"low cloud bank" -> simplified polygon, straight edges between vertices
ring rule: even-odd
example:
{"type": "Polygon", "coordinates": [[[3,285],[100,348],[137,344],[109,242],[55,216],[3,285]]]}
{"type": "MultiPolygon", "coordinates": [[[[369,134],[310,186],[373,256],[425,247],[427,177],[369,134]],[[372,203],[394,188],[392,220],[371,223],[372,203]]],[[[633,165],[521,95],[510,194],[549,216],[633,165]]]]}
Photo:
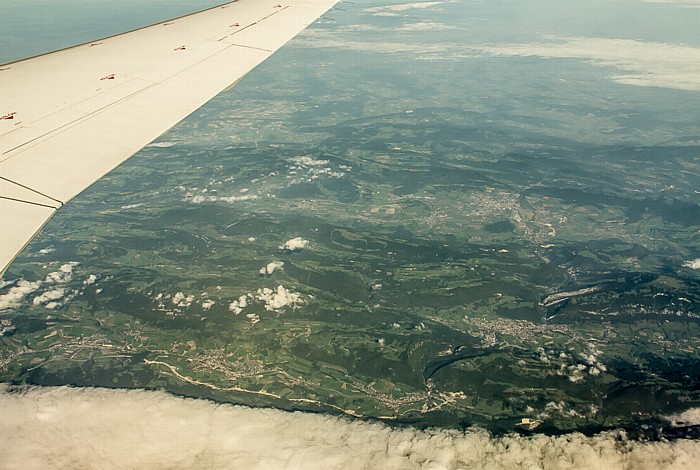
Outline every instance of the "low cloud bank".
{"type": "Polygon", "coordinates": [[[684,7],[696,8],[700,8],[700,0],[643,0],[644,2],[651,3],[666,3],[678,5],[684,7]]]}
{"type": "Polygon", "coordinates": [[[26,389],[20,393],[10,393],[6,387],[0,391],[0,405],[4,411],[0,426],[0,467],[7,469],[50,468],[198,468],[322,468],[326,469],[393,468],[450,468],[511,469],[524,468],[687,469],[696,468],[695,460],[700,453],[700,441],[687,441],[641,443],[627,440],[621,432],[604,433],[591,438],[576,434],[554,437],[535,435],[531,437],[514,436],[494,438],[484,431],[474,430],[466,431],[395,429],[381,425],[316,414],[284,412],[215,404],[210,401],[178,398],[161,392],[132,391],[88,388],[49,387],[26,389]]]}
{"type": "Polygon", "coordinates": [[[384,11],[395,11],[393,12],[404,11],[414,9],[423,9],[428,8],[439,5],[445,3],[441,1],[435,1],[433,2],[421,2],[407,3],[391,5],[386,5],[374,7],[367,8],[363,11],[374,13],[384,11]]]}
{"type": "MultiPolygon", "coordinates": [[[[700,92],[700,47],[624,39],[591,37],[544,37],[542,42],[524,43],[465,44],[446,40],[440,44],[411,37],[409,42],[392,41],[379,41],[375,38],[363,38],[358,36],[348,40],[323,30],[311,30],[295,41],[295,46],[309,48],[336,48],[375,53],[407,54],[421,60],[439,60],[460,61],[478,57],[500,56],[505,57],[530,57],[543,59],[576,59],[586,61],[592,65],[615,67],[619,71],[610,73],[608,79],[620,84],[666,88],[700,92]]],[[[416,34],[421,31],[434,31],[430,28],[422,30],[414,25],[412,33],[416,34]]],[[[400,29],[412,28],[409,23],[400,29]]]]}
{"type": "Polygon", "coordinates": [[[617,67],[621,72],[609,78],[615,82],[632,85],[661,87],[695,91],[700,90],[700,48],[687,46],[622,39],[575,37],[551,37],[548,42],[537,43],[480,45],[470,45],[471,49],[477,50],[496,55],[553,58],[575,58],[589,60],[594,64],[617,67]]]}

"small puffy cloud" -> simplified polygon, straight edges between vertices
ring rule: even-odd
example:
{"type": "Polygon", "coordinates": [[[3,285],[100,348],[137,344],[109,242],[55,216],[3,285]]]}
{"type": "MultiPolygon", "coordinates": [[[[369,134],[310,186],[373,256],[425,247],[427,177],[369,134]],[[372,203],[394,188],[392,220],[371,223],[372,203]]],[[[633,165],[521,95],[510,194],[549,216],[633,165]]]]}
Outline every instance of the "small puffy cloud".
{"type": "Polygon", "coordinates": [[[73,268],[79,265],[80,263],[74,261],[72,262],[66,263],[62,265],[59,267],[59,271],[65,274],[72,274],[73,270],[73,268]]]}
{"type": "Polygon", "coordinates": [[[287,306],[294,307],[302,303],[301,294],[290,291],[281,285],[280,285],[274,290],[267,288],[258,289],[256,298],[265,303],[265,309],[269,311],[278,311],[287,306]]]}
{"type": "Polygon", "coordinates": [[[239,299],[234,301],[229,304],[229,310],[237,315],[239,314],[247,307],[248,303],[247,296],[243,295],[238,298],[239,299]]]}
{"type": "Polygon", "coordinates": [[[271,275],[274,271],[279,269],[283,269],[284,263],[285,262],[277,261],[276,262],[272,262],[267,264],[267,265],[260,268],[259,273],[262,275],[271,275]]]}
{"type": "Polygon", "coordinates": [[[91,274],[83,281],[83,285],[91,285],[95,284],[98,279],[97,275],[91,274]]]}
{"type": "Polygon", "coordinates": [[[172,299],[172,303],[180,307],[187,307],[191,306],[194,300],[194,295],[190,295],[186,296],[183,292],[177,292],[172,299]]]}
{"type": "Polygon", "coordinates": [[[296,157],[292,159],[293,162],[303,167],[323,166],[328,164],[330,162],[327,160],[323,160],[315,159],[309,156],[299,156],[301,157],[296,157]]]}
{"type": "Polygon", "coordinates": [[[201,306],[203,310],[209,310],[216,302],[212,300],[206,300],[202,302],[201,306]]]}
{"type": "Polygon", "coordinates": [[[46,304],[47,308],[56,308],[58,305],[58,303],[54,302],[63,298],[65,294],[65,288],[54,288],[56,289],[49,290],[34,298],[32,303],[36,306],[46,304]]]}
{"type": "Polygon", "coordinates": [[[69,282],[72,278],[73,271],[74,267],[78,266],[80,264],[77,262],[69,262],[61,265],[57,271],[47,274],[45,280],[46,283],[54,283],[61,284],[69,282]]]}
{"type": "Polygon", "coordinates": [[[696,258],[696,259],[683,263],[683,266],[688,267],[692,269],[696,269],[700,270],[700,258],[696,258]]]}
{"type": "Polygon", "coordinates": [[[145,203],[134,203],[136,204],[132,204],[121,206],[121,209],[132,209],[140,207],[145,205],[145,203]]]}
{"type": "Polygon", "coordinates": [[[254,325],[260,321],[260,319],[259,315],[250,313],[252,314],[246,314],[246,317],[250,320],[252,325],[254,325]]]}
{"type": "Polygon", "coordinates": [[[291,252],[295,251],[299,251],[307,247],[310,241],[304,239],[301,237],[297,237],[286,241],[284,245],[277,247],[281,250],[289,251],[291,252]]]}
{"type": "Polygon", "coordinates": [[[338,178],[344,176],[344,172],[333,171],[329,164],[329,160],[325,160],[315,159],[309,156],[302,156],[293,158],[288,166],[288,174],[287,178],[293,179],[293,182],[305,181],[309,182],[327,176],[338,178]]]}
{"type": "Polygon", "coordinates": [[[24,280],[20,280],[5,294],[0,296],[0,311],[17,308],[21,305],[26,296],[36,291],[41,285],[41,281],[32,282],[24,280]]]}

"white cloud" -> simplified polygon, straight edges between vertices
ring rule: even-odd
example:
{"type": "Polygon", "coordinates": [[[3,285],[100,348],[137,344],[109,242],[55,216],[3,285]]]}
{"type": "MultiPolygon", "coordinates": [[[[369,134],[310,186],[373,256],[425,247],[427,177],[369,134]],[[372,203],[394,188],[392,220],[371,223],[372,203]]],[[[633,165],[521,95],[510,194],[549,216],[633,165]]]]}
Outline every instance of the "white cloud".
{"type": "Polygon", "coordinates": [[[278,311],[286,306],[290,306],[294,307],[302,303],[301,294],[290,291],[281,285],[279,285],[276,290],[274,290],[267,288],[258,289],[257,294],[257,299],[265,303],[265,309],[269,311],[278,311]]]}
{"type": "Polygon", "coordinates": [[[405,24],[398,29],[404,31],[434,31],[441,30],[452,29],[452,27],[442,23],[432,22],[419,22],[415,23],[409,23],[405,24]]]}
{"type": "Polygon", "coordinates": [[[191,202],[197,204],[205,202],[224,202],[231,203],[250,200],[254,200],[259,197],[256,195],[245,194],[241,196],[224,196],[200,195],[196,195],[191,198],[191,202]]]}
{"type": "Polygon", "coordinates": [[[406,53],[420,56],[425,55],[429,58],[434,56],[443,57],[449,54],[449,60],[455,60],[457,53],[463,57],[465,46],[444,42],[439,43],[411,41],[412,42],[378,41],[374,38],[363,38],[358,36],[350,40],[339,38],[331,31],[313,29],[305,31],[304,35],[295,39],[293,47],[314,48],[335,48],[365,52],[393,54],[406,53]]]}
{"type": "Polygon", "coordinates": [[[696,258],[696,259],[683,263],[683,266],[688,267],[692,269],[700,269],[700,258],[696,258]]]}
{"type": "Polygon", "coordinates": [[[52,283],[63,284],[69,282],[72,278],[73,268],[80,264],[77,262],[69,262],[61,265],[57,271],[47,274],[45,280],[46,283],[52,283]]]}
{"type": "Polygon", "coordinates": [[[59,387],[30,388],[21,393],[0,392],[0,406],[4,411],[0,426],[0,468],[147,468],[156,470],[171,468],[299,468],[349,469],[372,468],[455,468],[514,469],[518,468],[695,469],[700,451],[700,441],[685,439],[657,442],[632,442],[621,432],[608,432],[589,437],[579,434],[493,437],[485,431],[473,429],[465,431],[396,427],[317,414],[221,405],[208,401],[174,397],[162,392],[59,387]]]}
{"type": "Polygon", "coordinates": [[[689,425],[700,425],[700,408],[691,408],[679,414],[666,417],[665,418],[672,423],[672,425],[676,426],[681,424],[686,426],[689,425]]]}
{"type": "Polygon", "coordinates": [[[133,204],[121,206],[121,209],[131,209],[143,206],[146,204],[144,203],[137,203],[133,204]]]}
{"type": "Polygon", "coordinates": [[[262,275],[271,275],[275,270],[279,269],[283,269],[284,263],[285,262],[277,261],[276,262],[272,262],[267,264],[267,265],[260,268],[259,273],[262,275]]]}
{"type": "Polygon", "coordinates": [[[216,302],[212,300],[206,300],[202,302],[201,306],[203,310],[209,310],[216,302]]]}
{"type": "Polygon", "coordinates": [[[322,176],[329,176],[339,178],[343,176],[344,172],[336,172],[328,165],[330,161],[317,159],[307,156],[302,156],[291,159],[291,164],[287,165],[289,178],[295,177],[293,182],[316,180],[322,176]],[[300,173],[307,177],[300,179],[294,176],[301,174],[300,173]]]}
{"type": "MultiPolygon", "coordinates": [[[[291,291],[280,285],[276,289],[264,288],[259,288],[256,292],[243,295],[229,304],[229,310],[238,316],[248,306],[250,301],[254,301],[261,302],[264,306],[265,310],[270,311],[277,312],[286,307],[296,308],[303,303],[301,294],[291,291]]],[[[253,321],[253,325],[261,319],[256,314],[246,314],[247,317],[253,321]]],[[[267,269],[262,267],[261,274],[263,269],[267,269]]]]}
{"type": "Polygon", "coordinates": [[[251,314],[246,314],[246,317],[250,320],[252,325],[254,325],[260,321],[260,317],[256,314],[250,313],[251,314]]]}
{"type": "Polygon", "coordinates": [[[181,292],[177,292],[172,299],[172,303],[180,307],[187,307],[191,306],[194,300],[194,295],[186,295],[181,292]]]}
{"type": "Polygon", "coordinates": [[[32,282],[24,280],[20,280],[5,294],[0,296],[0,311],[18,308],[26,296],[36,291],[41,285],[41,281],[32,282]]]}
{"type": "Polygon", "coordinates": [[[393,12],[397,12],[404,11],[412,9],[423,9],[428,8],[442,4],[443,2],[440,1],[436,2],[419,2],[399,4],[366,8],[365,11],[372,13],[379,13],[389,11],[393,12]]]}
{"type": "Polygon", "coordinates": [[[311,157],[307,156],[301,156],[292,159],[293,162],[299,165],[307,167],[310,166],[323,166],[328,164],[330,162],[327,160],[323,160],[315,159],[311,157]]]}
{"type": "Polygon", "coordinates": [[[33,299],[33,304],[36,306],[46,304],[48,308],[55,308],[58,304],[51,301],[56,301],[61,299],[65,294],[65,288],[56,288],[51,290],[46,291],[33,299]],[[48,305],[52,305],[52,307],[48,307],[48,305]]]}
{"type": "Polygon", "coordinates": [[[286,241],[284,245],[277,247],[281,250],[294,251],[299,251],[307,247],[310,241],[304,239],[301,237],[297,237],[286,241]]]}
{"type": "Polygon", "coordinates": [[[322,30],[312,30],[296,41],[295,46],[310,48],[339,48],[371,53],[408,54],[419,60],[442,60],[457,61],[486,56],[508,56],[548,58],[569,58],[590,61],[591,65],[616,67],[619,71],[609,75],[609,79],[621,84],[641,86],[648,86],[695,91],[700,91],[700,48],[689,46],[621,39],[574,37],[547,37],[541,42],[534,43],[478,44],[463,44],[456,42],[443,42],[413,41],[409,42],[381,41],[371,38],[356,37],[351,40],[341,40],[322,30]]]}
{"type": "Polygon", "coordinates": [[[232,301],[229,305],[229,310],[235,314],[237,315],[241,313],[243,309],[247,307],[248,303],[246,295],[241,295],[238,300],[232,301]]]}
{"type": "Polygon", "coordinates": [[[618,83],[643,86],[652,86],[696,91],[700,91],[700,48],[659,43],[620,39],[574,37],[548,38],[548,42],[517,44],[499,44],[469,45],[470,49],[494,55],[511,56],[534,56],[546,58],[575,58],[591,60],[594,65],[612,66],[620,69],[620,73],[611,75],[610,79],[618,83]]]}
{"type": "Polygon", "coordinates": [[[700,8],[700,0],[643,0],[644,2],[651,3],[668,3],[677,5],[683,7],[696,8],[700,8]]]}
{"type": "Polygon", "coordinates": [[[176,145],[176,142],[171,142],[166,141],[162,142],[155,142],[148,145],[147,147],[167,148],[176,145]]]}

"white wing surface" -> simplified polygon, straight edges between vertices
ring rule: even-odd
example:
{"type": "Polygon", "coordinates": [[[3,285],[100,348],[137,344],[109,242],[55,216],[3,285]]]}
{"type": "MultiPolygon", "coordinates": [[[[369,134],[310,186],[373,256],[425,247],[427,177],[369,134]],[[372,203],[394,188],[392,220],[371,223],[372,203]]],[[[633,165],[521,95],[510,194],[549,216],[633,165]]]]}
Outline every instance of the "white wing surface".
{"type": "Polygon", "coordinates": [[[239,0],[197,13],[119,35],[51,53],[0,66],[0,275],[60,206],[78,194],[226,88],[230,87],[334,5],[337,0],[239,0]]]}

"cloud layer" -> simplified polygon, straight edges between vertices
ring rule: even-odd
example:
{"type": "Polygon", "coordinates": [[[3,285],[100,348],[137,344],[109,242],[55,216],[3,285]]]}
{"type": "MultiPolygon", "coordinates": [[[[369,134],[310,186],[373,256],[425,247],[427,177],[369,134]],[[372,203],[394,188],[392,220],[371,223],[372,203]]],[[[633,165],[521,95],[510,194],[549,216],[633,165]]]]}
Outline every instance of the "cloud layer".
{"type": "Polygon", "coordinates": [[[590,438],[577,434],[552,437],[537,435],[530,437],[514,436],[495,438],[483,431],[418,430],[411,428],[397,428],[317,414],[284,412],[214,404],[209,401],[177,398],[160,392],[58,387],[29,389],[21,393],[0,392],[0,405],[4,411],[0,426],[0,467],[7,469],[54,468],[148,468],[152,469],[237,468],[322,468],[326,469],[393,468],[479,468],[483,469],[518,468],[618,468],[651,469],[666,468],[695,469],[695,459],[700,452],[700,442],[687,440],[643,443],[628,441],[622,433],[606,433],[590,438]]]}
{"type": "MultiPolygon", "coordinates": [[[[610,80],[625,85],[648,86],[700,92],[700,48],[689,46],[636,40],[598,37],[557,37],[547,36],[540,42],[516,43],[463,43],[448,40],[439,43],[418,40],[415,36],[404,42],[401,37],[392,36],[392,42],[383,39],[354,37],[350,40],[339,39],[327,31],[310,31],[294,44],[307,48],[336,48],[375,53],[396,54],[407,54],[421,60],[437,60],[464,61],[476,58],[496,56],[509,57],[531,57],[545,60],[553,58],[583,60],[595,66],[613,67],[618,69],[607,76],[610,80]]],[[[409,30],[414,34],[441,29],[451,29],[446,25],[435,23],[413,23],[394,29],[399,32],[409,30]]]]}
{"type": "Polygon", "coordinates": [[[643,0],[644,2],[651,3],[667,3],[674,4],[685,7],[696,8],[700,8],[700,0],[643,0]]]}
{"type": "Polygon", "coordinates": [[[618,68],[621,72],[610,77],[615,82],[632,85],[664,87],[695,91],[700,90],[700,48],[660,43],[621,39],[575,37],[552,38],[548,41],[539,43],[479,45],[470,45],[471,49],[495,55],[512,56],[534,56],[546,58],[575,58],[589,60],[595,65],[612,66],[618,68]]]}

